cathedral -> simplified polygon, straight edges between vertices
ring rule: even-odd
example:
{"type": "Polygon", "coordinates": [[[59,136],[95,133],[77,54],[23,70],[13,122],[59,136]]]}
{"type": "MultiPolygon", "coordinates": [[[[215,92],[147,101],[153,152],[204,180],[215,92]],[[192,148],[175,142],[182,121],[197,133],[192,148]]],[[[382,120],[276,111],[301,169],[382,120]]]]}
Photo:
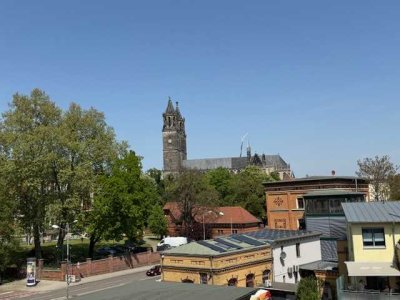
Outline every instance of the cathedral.
{"type": "Polygon", "coordinates": [[[277,172],[281,179],[287,180],[294,177],[290,169],[290,165],[283,160],[280,155],[260,155],[256,154],[252,155],[250,146],[247,147],[247,153],[245,157],[235,157],[213,158],[193,159],[187,160],[187,154],[185,124],[185,119],[181,114],[177,101],[175,108],[171,99],[169,99],[166,110],[163,114],[163,127],[162,131],[163,143],[163,170],[164,174],[175,174],[184,169],[195,169],[205,171],[222,167],[236,173],[250,165],[258,166],[268,174],[272,172],[277,172]]]}

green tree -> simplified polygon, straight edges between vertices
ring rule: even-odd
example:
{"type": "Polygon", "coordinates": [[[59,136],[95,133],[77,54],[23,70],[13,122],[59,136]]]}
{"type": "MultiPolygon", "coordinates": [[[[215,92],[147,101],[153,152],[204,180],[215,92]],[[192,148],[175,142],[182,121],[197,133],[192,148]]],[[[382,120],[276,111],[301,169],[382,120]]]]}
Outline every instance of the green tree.
{"type": "Polygon", "coordinates": [[[77,219],[83,208],[90,206],[91,198],[98,177],[107,172],[111,164],[117,157],[118,146],[115,139],[115,135],[113,129],[106,124],[104,114],[99,112],[93,108],[84,111],[79,105],[72,103],[67,111],[63,113],[57,133],[57,142],[54,146],[53,152],[54,154],[51,161],[51,177],[55,191],[55,200],[52,206],[52,211],[54,219],[60,227],[59,233],[58,246],[62,247],[65,232],[66,224],[72,222],[77,219]]]}
{"type": "Polygon", "coordinates": [[[225,168],[220,167],[218,168],[210,171],[206,173],[206,178],[209,184],[214,187],[217,192],[218,192],[219,198],[221,204],[224,204],[224,200],[228,197],[231,192],[231,180],[232,182],[234,176],[229,170],[225,168]]]}
{"type": "Polygon", "coordinates": [[[255,216],[260,218],[264,218],[266,213],[266,204],[265,193],[263,185],[263,182],[273,181],[273,178],[265,173],[260,168],[253,166],[249,166],[234,176],[230,183],[230,195],[226,197],[226,203],[230,205],[238,205],[243,207],[255,216]]]}
{"type": "Polygon", "coordinates": [[[299,300],[317,300],[321,299],[322,284],[321,280],[318,279],[314,277],[304,277],[299,282],[296,294],[296,298],[299,300]]]}
{"type": "Polygon", "coordinates": [[[86,216],[85,221],[88,226],[87,229],[90,235],[89,256],[92,257],[95,244],[101,239],[111,239],[120,240],[125,236],[131,241],[135,242],[142,234],[146,219],[150,214],[150,210],[158,201],[158,195],[155,187],[152,182],[143,176],[140,158],[134,154],[134,152],[130,151],[126,153],[112,165],[111,174],[103,176],[99,178],[98,189],[94,195],[94,201],[92,210],[86,216]]]}
{"type": "Polygon", "coordinates": [[[148,170],[147,169],[146,174],[152,179],[156,185],[158,194],[159,194],[161,200],[162,198],[163,200],[165,193],[165,186],[164,181],[161,170],[154,168],[152,168],[148,170]]]}
{"type": "Polygon", "coordinates": [[[0,125],[0,155],[3,162],[3,180],[6,180],[6,184],[10,198],[16,203],[20,222],[27,235],[33,232],[35,248],[35,254],[37,258],[41,258],[40,235],[44,228],[46,210],[53,199],[51,176],[50,172],[54,146],[56,142],[56,131],[60,123],[61,112],[45,93],[35,88],[29,96],[15,94],[7,112],[3,113],[0,125]]]}
{"type": "Polygon", "coordinates": [[[152,233],[158,235],[161,239],[167,232],[167,221],[164,215],[164,214],[163,210],[161,206],[155,205],[157,206],[154,206],[149,217],[148,222],[148,226],[152,233]]]}
{"type": "Polygon", "coordinates": [[[398,168],[390,161],[390,157],[386,155],[382,156],[383,157],[376,156],[373,158],[366,158],[357,161],[359,169],[356,173],[358,176],[363,177],[369,179],[372,185],[373,189],[373,196],[376,201],[381,200],[387,200],[390,194],[390,179],[395,175],[398,168]]]}
{"type": "Polygon", "coordinates": [[[189,238],[199,238],[198,230],[195,230],[197,222],[196,220],[201,219],[204,212],[210,210],[217,204],[218,198],[218,194],[213,187],[209,185],[204,174],[195,170],[186,170],[179,174],[175,180],[169,181],[169,185],[166,187],[167,191],[166,191],[170,201],[177,201],[181,214],[181,220],[183,227],[183,234],[189,238]]]}
{"type": "Polygon", "coordinates": [[[14,262],[13,258],[16,251],[19,247],[18,241],[14,238],[15,230],[15,221],[14,221],[16,210],[15,203],[10,195],[6,186],[2,172],[4,164],[0,160],[0,203],[1,207],[0,212],[0,284],[2,283],[3,275],[4,271],[8,265],[14,262]]]}

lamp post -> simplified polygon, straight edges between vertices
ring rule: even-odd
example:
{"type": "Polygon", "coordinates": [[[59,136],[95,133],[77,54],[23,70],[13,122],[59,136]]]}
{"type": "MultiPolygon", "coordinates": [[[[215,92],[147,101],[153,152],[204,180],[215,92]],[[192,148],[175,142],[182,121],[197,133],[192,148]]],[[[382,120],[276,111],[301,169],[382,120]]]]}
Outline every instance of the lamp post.
{"type": "Polygon", "coordinates": [[[207,239],[204,237],[206,237],[205,230],[205,222],[204,218],[205,214],[211,213],[214,212],[210,210],[205,212],[204,212],[202,216],[203,226],[203,240],[207,239]]]}
{"type": "MultiPolygon", "coordinates": [[[[66,223],[66,227],[65,229],[57,225],[52,225],[52,228],[57,229],[59,229],[65,232],[66,242],[67,250],[66,259],[67,257],[66,270],[67,276],[66,280],[67,284],[66,289],[66,295],[68,300],[69,298],[69,286],[70,282],[69,271],[70,255],[69,242],[69,234],[70,228],[69,223],[66,223]]],[[[78,221],[76,220],[72,223],[76,223],[78,221]]]]}

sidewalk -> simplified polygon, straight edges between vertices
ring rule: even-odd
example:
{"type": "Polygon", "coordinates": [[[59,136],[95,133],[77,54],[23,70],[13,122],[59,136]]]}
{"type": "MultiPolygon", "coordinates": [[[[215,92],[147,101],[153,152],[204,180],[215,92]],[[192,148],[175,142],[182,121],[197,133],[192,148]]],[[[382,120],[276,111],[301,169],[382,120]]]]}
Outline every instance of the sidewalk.
{"type": "MultiPolygon", "coordinates": [[[[58,281],[42,280],[38,282],[36,286],[32,287],[26,287],[26,279],[24,279],[1,285],[0,288],[0,293],[10,291],[19,291],[42,292],[46,292],[55,290],[59,289],[63,289],[67,286],[65,281],[58,281]]],[[[83,278],[79,282],[75,283],[71,283],[70,286],[76,286],[88,283],[105,279],[110,278],[142,272],[149,269],[154,265],[149,265],[126,270],[120,271],[83,278]]]]}

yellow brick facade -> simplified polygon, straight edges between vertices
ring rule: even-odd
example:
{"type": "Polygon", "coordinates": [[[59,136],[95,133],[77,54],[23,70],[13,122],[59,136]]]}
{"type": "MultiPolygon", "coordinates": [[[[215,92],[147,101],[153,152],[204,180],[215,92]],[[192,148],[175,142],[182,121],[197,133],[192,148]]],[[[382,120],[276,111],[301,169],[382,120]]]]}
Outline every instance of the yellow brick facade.
{"type": "Polygon", "coordinates": [[[236,252],[228,255],[222,255],[205,257],[189,256],[166,256],[162,257],[162,281],[179,282],[189,280],[196,284],[200,283],[201,274],[207,274],[207,284],[222,285],[228,285],[229,280],[236,278],[238,287],[246,287],[246,277],[250,274],[254,274],[254,286],[263,285],[263,273],[265,277],[265,270],[270,272],[268,280],[272,278],[272,253],[270,247],[265,247],[262,249],[252,250],[240,253],[236,252]]]}

